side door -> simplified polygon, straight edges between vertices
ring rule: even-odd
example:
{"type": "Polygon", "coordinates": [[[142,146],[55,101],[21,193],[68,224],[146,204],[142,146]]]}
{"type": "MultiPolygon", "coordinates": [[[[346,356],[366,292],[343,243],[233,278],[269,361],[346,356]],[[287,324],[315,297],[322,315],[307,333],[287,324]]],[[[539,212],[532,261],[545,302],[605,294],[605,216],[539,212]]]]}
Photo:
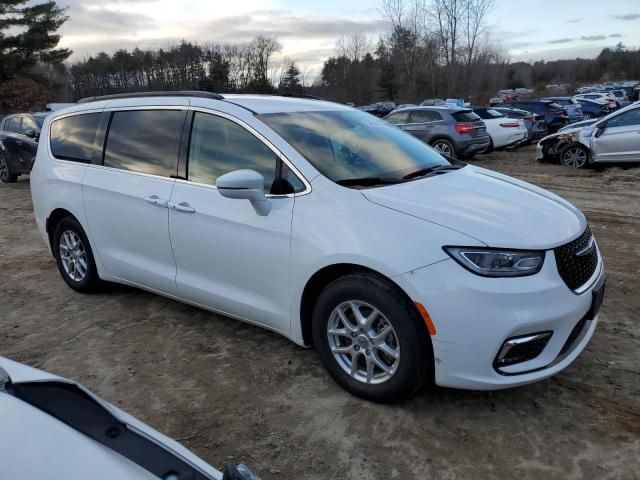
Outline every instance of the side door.
{"type": "Polygon", "coordinates": [[[433,137],[435,124],[434,123],[435,118],[433,112],[426,110],[412,110],[410,116],[409,123],[405,125],[404,129],[424,142],[429,143],[433,137]]]}
{"type": "Polygon", "coordinates": [[[139,109],[131,108],[108,112],[109,120],[103,152],[102,165],[89,165],[83,181],[83,202],[90,233],[101,261],[110,276],[118,280],[130,283],[169,295],[178,295],[175,280],[176,268],[171,247],[168,228],[169,216],[168,206],[175,183],[182,134],[187,111],[185,107],[147,107],[139,109]]]}
{"type": "Polygon", "coordinates": [[[33,118],[28,115],[24,115],[22,118],[20,145],[18,156],[22,171],[26,173],[30,172],[37,153],[39,133],[39,127],[33,118]]]}
{"type": "Polygon", "coordinates": [[[177,267],[176,283],[182,298],[207,308],[251,321],[285,333],[290,332],[290,243],[292,215],[296,194],[308,188],[283,160],[276,150],[248,126],[229,116],[196,110],[192,115],[185,180],[177,180],[172,196],[169,217],[170,236],[177,267]],[[216,179],[226,173],[240,169],[252,169],[262,174],[265,180],[265,191],[271,203],[271,210],[267,216],[260,216],[249,201],[225,198],[215,189],[216,179]]]}
{"type": "Polygon", "coordinates": [[[22,115],[14,115],[4,120],[5,131],[3,133],[4,155],[9,167],[12,172],[19,172],[20,170],[19,152],[22,144],[20,132],[21,132],[22,119],[22,115]]]}
{"type": "Polygon", "coordinates": [[[608,120],[604,129],[596,129],[592,139],[594,160],[597,162],[636,162],[640,161],[640,108],[636,108],[622,113],[608,120]]]}

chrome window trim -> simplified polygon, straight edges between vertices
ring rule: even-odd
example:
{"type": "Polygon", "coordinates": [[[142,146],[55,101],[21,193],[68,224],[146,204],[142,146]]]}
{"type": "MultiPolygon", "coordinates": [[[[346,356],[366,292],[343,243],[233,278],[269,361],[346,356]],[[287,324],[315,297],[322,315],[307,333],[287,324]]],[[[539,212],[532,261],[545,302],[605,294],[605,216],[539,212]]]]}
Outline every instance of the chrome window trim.
{"type": "Polygon", "coordinates": [[[51,126],[56,120],[73,116],[94,113],[146,110],[179,110],[189,112],[199,112],[219,116],[235,123],[249,132],[264,144],[301,180],[305,187],[303,191],[287,195],[266,194],[266,198],[283,198],[300,196],[309,194],[312,190],[311,184],[290,160],[262,134],[242,120],[228,113],[204,107],[191,107],[183,105],[143,105],[141,106],[121,106],[84,110],[77,112],[72,112],[58,116],[51,120],[48,129],[49,141],[47,147],[50,158],[57,162],[65,164],[74,164],[101,169],[112,170],[161,179],[218,190],[216,186],[167,177],[111,167],[78,161],[60,159],[54,156],[51,147],[51,126]]]}

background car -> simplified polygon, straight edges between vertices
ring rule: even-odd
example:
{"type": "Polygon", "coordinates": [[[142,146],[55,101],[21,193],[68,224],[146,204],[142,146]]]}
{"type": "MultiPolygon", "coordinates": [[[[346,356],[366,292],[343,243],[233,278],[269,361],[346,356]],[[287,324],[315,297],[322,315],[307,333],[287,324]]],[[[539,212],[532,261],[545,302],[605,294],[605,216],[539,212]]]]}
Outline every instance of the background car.
{"type": "Polygon", "coordinates": [[[510,118],[491,107],[473,107],[473,112],[483,119],[490,137],[490,145],[481,153],[487,153],[496,148],[515,146],[523,142],[527,139],[528,132],[524,124],[523,120],[510,118]]]}
{"type": "Polygon", "coordinates": [[[501,106],[515,108],[528,111],[536,114],[543,115],[549,132],[554,132],[566,125],[569,121],[566,111],[562,106],[549,100],[516,100],[511,102],[505,103],[501,106]]]}
{"type": "Polygon", "coordinates": [[[397,108],[394,102],[378,102],[371,105],[367,106],[361,108],[361,110],[371,114],[379,117],[383,117],[387,115],[397,108]]]}
{"type": "Polygon", "coordinates": [[[530,142],[536,141],[548,135],[548,131],[546,123],[544,120],[544,116],[535,114],[524,110],[502,107],[493,107],[493,109],[505,115],[510,118],[520,119],[523,121],[528,132],[527,137],[527,141],[530,142]]]}
{"type": "Polygon", "coordinates": [[[95,480],[125,479],[130,480],[149,480],[153,479],[174,480],[184,479],[201,480],[260,480],[244,465],[227,465],[223,473],[205,462],[180,444],[98,397],[76,382],[0,357],[0,410],[3,416],[0,431],[0,449],[2,461],[2,478],[32,480],[38,479],[95,480]]]}
{"type": "Polygon", "coordinates": [[[581,108],[581,104],[577,100],[572,97],[546,97],[541,100],[549,100],[560,105],[564,108],[567,113],[568,118],[570,123],[580,121],[584,119],[584,115],[581,108]]]}
{"type": "Polygon", "coordinates": [[[599,118],[606,115],[610,114],[614,110],[606,100],[596,100],[579,97],[575,97],[576,101],[580,104],[585,119],[599,118]]]}
{"type": "Polygon", "coordinates": [[[433,99],[427,99],[423,100],[420,104],[420,106],[438,106],[445,105],[445,101],[443,99],[435,98],[433,99]]]}
{"type": "Polygon", "coordinates": [[[471,109],[455,107],[416,107],[393,112],[389,115],[385,119],[430,145],[440,152],[451,157],[471,158],[476,152],[488,148],[490,141],[484,122],[471,109]]]}
{"type": "Polygon", "coordinates": [[[35,160],[40,132],[44,120],[50,113],[35,113],[33,114],[16,114],[7,116],[0,121],[0,180],[4,183],[14,183],[21,174],[29,174],[35,160]]]}
{"type": "Polygon", "coordinates": [[[623,89],[618,89],[614,90],[611,90],[610,93],[614,95],[616,98],[616,100],[618,107],[624,107],[630,104],[631,102],[629,98],[628,97],[627,92],[623,89]]]}
{"type": "Polygon", "coordinates": [[[613,110],[619,107],[618,106],[615,96],[609,93],[605,92],[589,92],[591,93],[578,94],[574,97],[586,98],[592,100],[603,100],[608,102],[609,107],[613,110]]]}

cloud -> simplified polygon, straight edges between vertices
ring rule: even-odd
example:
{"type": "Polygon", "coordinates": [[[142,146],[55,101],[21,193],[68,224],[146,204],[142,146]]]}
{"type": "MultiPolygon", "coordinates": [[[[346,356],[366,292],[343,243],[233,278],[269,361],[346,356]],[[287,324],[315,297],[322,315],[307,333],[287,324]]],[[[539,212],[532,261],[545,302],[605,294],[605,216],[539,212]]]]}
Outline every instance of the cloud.
{"type": "Polygon", "coordinates": [[[559,38],[561,39],[557,39],[546,42],[549,44],[559,44],[566,43],[570,42],[574,40],[573,38],[559,38]]]}
{"type": "Polygon", "coordinates": [[[617,20],[628,21],[630,21],[640,19],[640,14],[626,14],[622,15],[614,15],[611,17],[617,20]]]}
{"type": "Polygon", "coordinates": [[[570,19],[565,22],[567,23],[578,23],[582,21],[582,18],[577,18],[575,19],[570,19]]]}
{"type": "Polygon", "coordinates": [[[62,35],[80,35],[103,36],[109,38],[122,33],[127,33],[135,35],[140,30],[152,29],[157,27],[157,23],[152,19],[144,15],[117,11],[101,8],[88,8],[82,5],[71,6],[70,19],[61,28],[62,35]]]}
{"type": "Polygon", "coordinates": [[[593,35],[591,36],[583,36],[582,35],[581,40],[588,41],[595,41],[604,40],[608,37],[605,35],[593,35]]]}
{"type": "Polygon", "coordinates": [[[623,36],[622,34],[616,33],[614,34],[610,34],[609,37],[612,38],[622,38],[623,36]]]}

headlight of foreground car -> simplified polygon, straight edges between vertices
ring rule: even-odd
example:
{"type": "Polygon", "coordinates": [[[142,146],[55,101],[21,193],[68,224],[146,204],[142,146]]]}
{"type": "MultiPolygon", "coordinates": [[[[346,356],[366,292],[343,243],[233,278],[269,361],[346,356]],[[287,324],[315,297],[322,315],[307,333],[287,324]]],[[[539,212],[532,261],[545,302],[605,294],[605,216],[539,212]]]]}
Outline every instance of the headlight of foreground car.
{"type": "Polygon", "coordinates": [[[545,252],[541,251],[503,250],[499,249],[468,247],[444,247],[444,249],[454,260],[466,269],[478,275],[488,277],[516,277],[532,275],[539,272],[543,264],[545,252]]]}

